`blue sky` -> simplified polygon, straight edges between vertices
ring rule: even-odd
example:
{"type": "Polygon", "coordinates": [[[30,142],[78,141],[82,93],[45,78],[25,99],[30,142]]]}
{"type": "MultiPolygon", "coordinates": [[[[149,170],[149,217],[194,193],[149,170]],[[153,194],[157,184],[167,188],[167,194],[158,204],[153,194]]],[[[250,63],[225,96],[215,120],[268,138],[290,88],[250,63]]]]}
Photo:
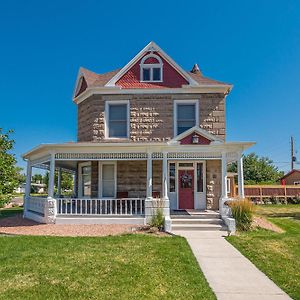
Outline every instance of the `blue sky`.
{"type": "Polygon", "coordinates": [[[282,170],[288,171],[290,150],[289,140],[291,135],[295,136],[296,147],[300,161],[300,134],[299,130],[300,94],[300,1],[201,1],[157,1],[152,4],[148,1],[15,1],[1,2],[0,17],[0,69],[0,87],[1,91],[0,128],[15,130],[14,137],[16,141],[15,150],[19,165],[25,165],[19,155],[41,143],[76,141],[76,107],[72,102],[72,94],[78,69],[82,66],[99,73],[106,72],[123,66],[152,39],[184,68],[189,70],[196,61],[205,75],[209,77],[234,84],[234,88],[227,99],[227,141],[256,141],[257,145],[251,149],[260,155],[265,155],[273,159],[282,170]]]}

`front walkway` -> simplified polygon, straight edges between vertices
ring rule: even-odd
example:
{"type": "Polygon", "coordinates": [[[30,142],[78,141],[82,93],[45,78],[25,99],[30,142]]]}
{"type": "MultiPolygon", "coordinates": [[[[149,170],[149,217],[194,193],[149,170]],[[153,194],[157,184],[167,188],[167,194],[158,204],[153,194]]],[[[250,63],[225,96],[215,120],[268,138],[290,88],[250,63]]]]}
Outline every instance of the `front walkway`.
{"type": "Polygon", "coordinates": [[[267,300],[292,299],[277,286],[264,274],[260,271],[246,258],[230,244],[224,239],[224,232],[186,231],[179,231],[175,233],[186,238],[210,286],[213,290],[219,300],[251,300],[267,300]]]}

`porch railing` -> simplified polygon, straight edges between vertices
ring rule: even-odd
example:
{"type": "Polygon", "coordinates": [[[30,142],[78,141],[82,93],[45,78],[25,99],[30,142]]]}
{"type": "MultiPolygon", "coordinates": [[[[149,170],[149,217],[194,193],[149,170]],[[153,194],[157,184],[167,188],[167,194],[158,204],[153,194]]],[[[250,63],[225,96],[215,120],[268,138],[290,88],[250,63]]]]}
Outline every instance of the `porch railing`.
{"type": "Polygon", "coordinates": [[[27,203],[27,210],[35,212],[40,214],[44,214],[45,207],[46,201],[48,199],[41,197],[34,197],[32,196],[28,198],[27,203]]]}
{"type": "Polygon", "coordinates": [[[66,198],[57,198],[57,214],[60,215],[122,215],[126,216],[139,215],[144,215],[145,207],[145,200],[141,198],[129,198],[107,199],[88,199],[66,198]]]}

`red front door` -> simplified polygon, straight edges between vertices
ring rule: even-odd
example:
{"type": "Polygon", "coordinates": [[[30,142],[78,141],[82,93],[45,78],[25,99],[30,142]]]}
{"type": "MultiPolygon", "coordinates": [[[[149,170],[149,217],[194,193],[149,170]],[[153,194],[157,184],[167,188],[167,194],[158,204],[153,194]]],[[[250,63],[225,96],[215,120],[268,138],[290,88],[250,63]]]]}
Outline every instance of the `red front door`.
{"type": "Polygon", "coordinates": [[[178,191],[179,205],[179,209],[193,209],[194,207],[194,170],[179,170],[178,173],[178,191]]]}

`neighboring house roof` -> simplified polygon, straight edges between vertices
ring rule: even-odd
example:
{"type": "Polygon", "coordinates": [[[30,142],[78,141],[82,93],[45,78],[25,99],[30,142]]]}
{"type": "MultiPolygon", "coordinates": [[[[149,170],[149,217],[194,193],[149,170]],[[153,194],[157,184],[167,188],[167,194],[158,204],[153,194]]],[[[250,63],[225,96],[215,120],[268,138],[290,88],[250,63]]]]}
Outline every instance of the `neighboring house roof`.
{"type": "Polygon", "coordinates": [[[292,169],[294,170],[292,170],[286,174],[282,177],[281,176],[281,180],[286,179],[284,178],[288,177],[294,173],[298,173],[300,176],[300,170],[292,169]]]}
{"type": "Polygon", "coordinates": [[[122,89],[147,88],[163,88],[182,87],[187,86],[194,87],[209,86],[213,87],[222,86],[228,86],[229,91],[233,85],[205,77],[200,70],[196,63],[191,71],[185,71],[154,42],[150,42],[147,46],[140,51],[133,59],[122,68],[109,72],[101,74],[98,74],[87,69],[81,67],[78,74],[75,87],[74,98],[78,97],[80,95],[87,89],[91,87],[118,87],[122,89]],[[158,56],[162,59],[166,75],[162,82],[140,82],[139,73],[140,63],[143,57],[144,57],[150,52],[158,56]],[[177,82],[177,86],[171,86],[175,83],[177,82]],[[167,80],[171,78],[173,80],[167,80]]]}

